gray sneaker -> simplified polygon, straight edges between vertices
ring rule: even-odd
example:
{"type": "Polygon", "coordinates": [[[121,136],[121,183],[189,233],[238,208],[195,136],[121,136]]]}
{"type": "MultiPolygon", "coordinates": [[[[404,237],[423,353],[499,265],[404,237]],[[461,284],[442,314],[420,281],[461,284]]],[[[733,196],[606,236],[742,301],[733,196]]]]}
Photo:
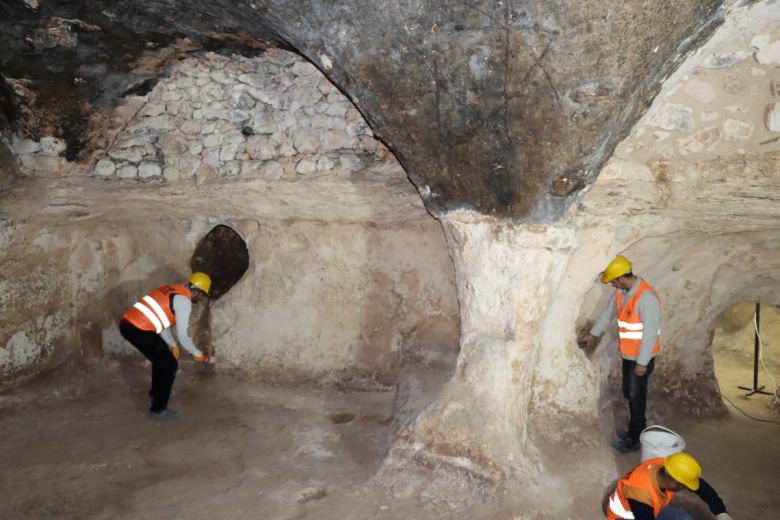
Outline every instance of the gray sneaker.
{"type": "Polygon", "coordinates": [[[149,417],[151,420],[162,421],[168,421],[180,419],[182,415],[179,411],[166,409],[160,412],[150,412],[149,417]]]}

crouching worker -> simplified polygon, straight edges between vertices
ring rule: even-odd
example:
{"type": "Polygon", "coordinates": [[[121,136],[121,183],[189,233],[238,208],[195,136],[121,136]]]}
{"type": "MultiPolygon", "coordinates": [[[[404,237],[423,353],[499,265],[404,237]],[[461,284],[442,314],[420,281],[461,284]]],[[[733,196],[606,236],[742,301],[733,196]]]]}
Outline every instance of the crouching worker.
{"type": "Polygon", "coordinates": [[[704,479],[700,478],[701,468],[695,459],[687,453],[677,453],[664,458],[660,457],[647,460],[625,474],[618,482],[615,491],[610,494],[606,510],[606,517],[610,520],[693,520],[692,516],[684,510],[668,507],[675,493],[687,489],[699,496],[707,505],[717,520],[732,520],[718,494],[704,479]]]}
{"type": "Polygon", "coordinates": [[[189,333],[189,321],[193,304],[208,295],[211,284],[211,278],[204,273],[195,273],[190,276],[187,284],[163,285],[155,289],[145,296],[123,314],[119,327],[121,335],[146,357],[152,364],[151,388],[149,394],[151,398],[150,420],[173,420],[181,418],[181,412],[167,409],[178,366],[179,351],[170,328],[176,324],[176,335],[181,346],[199,362],[213,363],[215,358],[203,354],[194,344],[189,333]]]}

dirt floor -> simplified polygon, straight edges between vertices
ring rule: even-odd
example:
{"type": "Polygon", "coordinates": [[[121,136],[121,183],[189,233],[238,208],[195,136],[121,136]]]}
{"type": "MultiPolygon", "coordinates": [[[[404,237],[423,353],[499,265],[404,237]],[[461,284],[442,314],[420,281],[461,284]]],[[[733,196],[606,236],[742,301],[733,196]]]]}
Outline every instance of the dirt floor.
{"type": "MultiPolygon", "coordinates": [[[[457,482],[431,476],[428,488],[421,470],[376,476],[385,454],[393,410],[394,391],[348,392],[313,386],[277,388],[212,373],[202,365],[182,363],[171,407],[183,411],[183,420],[162,424],[147,420],[147,362],[104,362],[87,364],[72,363],[24,387],[0,397],[0,519],[15,520],[46,518],[69,519],[270,519],[353,519],[598,520],[604,484],[586,479],[572,483],[571,493],[577,497],[569,510],[554,515],[538,512],[492,495],[475,502],[457,482]]],[[[734,410],[727,418],[700,420],[680,412],[662,419],[686,439],[688,450],[699,458],[706,478],[719,490],[735,520],[777,517],[780,506],[778,483],[780,412],[768,406],[772,398],[758,394],[748,398],[734,386],[752,382],[752,363],[744,374],[719,370],[718,375],[726,396],[748,413],[776,422],[758,422],[734,410]]],[[[605,450],[620,472],[639,462],[639,454],[619,455],[605,450]]],[[[744,367],[740,356],[726,349],[716,354],[716,365],[744,367]]],[[[578,446],[560,452],[560,469],[577,462],[578,446]]],[[[651,409],[649,417],[659,419],[651,409]]]]}

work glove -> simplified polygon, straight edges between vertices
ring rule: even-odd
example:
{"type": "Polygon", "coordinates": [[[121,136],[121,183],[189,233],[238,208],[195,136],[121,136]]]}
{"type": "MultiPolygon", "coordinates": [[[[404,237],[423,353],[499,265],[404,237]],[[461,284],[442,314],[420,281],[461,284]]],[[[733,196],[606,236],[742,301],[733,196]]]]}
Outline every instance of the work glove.
{"type": "Polygon", "coordinates": [[[211,364],[215,363],[215,359],[213,356],[200,354],[202,355],[195,357],[195,361],[207,364],[211,364]]]}
{"type": "Polygon", "coordinates": [[[170,347],[170,350],[175,359],[177,359],[178,360],[180,352],[179,348],[175,345],[170,347]]]}
{"type": "Polygon", "coordinates": [[[724,512],[722,513],[721,513],[716,516],[716,520],[733,520],[731,516],[728,513],[724,512]]]}

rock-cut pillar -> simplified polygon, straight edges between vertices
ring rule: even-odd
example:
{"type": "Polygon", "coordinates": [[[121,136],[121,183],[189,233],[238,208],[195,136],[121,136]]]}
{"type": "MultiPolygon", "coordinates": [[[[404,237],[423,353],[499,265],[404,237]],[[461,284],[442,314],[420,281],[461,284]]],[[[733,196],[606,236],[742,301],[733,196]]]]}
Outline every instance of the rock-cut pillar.
{"type": "Polygon", "coordinates": [[[458,212],[441,218],[455,267],[461,317],[461,338],[460,351],[454,375],[437,398],[416,417],[393,441],[387,463],[410,458],[426,465],[450,465],[492,480],[498,480],[534,461],[534,450],[528,441],[527,428],[535,368],[540,347],[541,328],[563,276],[576,241],[574,230],[566,227],[517,225],[488,218],[468,212],[458,212]]]}

